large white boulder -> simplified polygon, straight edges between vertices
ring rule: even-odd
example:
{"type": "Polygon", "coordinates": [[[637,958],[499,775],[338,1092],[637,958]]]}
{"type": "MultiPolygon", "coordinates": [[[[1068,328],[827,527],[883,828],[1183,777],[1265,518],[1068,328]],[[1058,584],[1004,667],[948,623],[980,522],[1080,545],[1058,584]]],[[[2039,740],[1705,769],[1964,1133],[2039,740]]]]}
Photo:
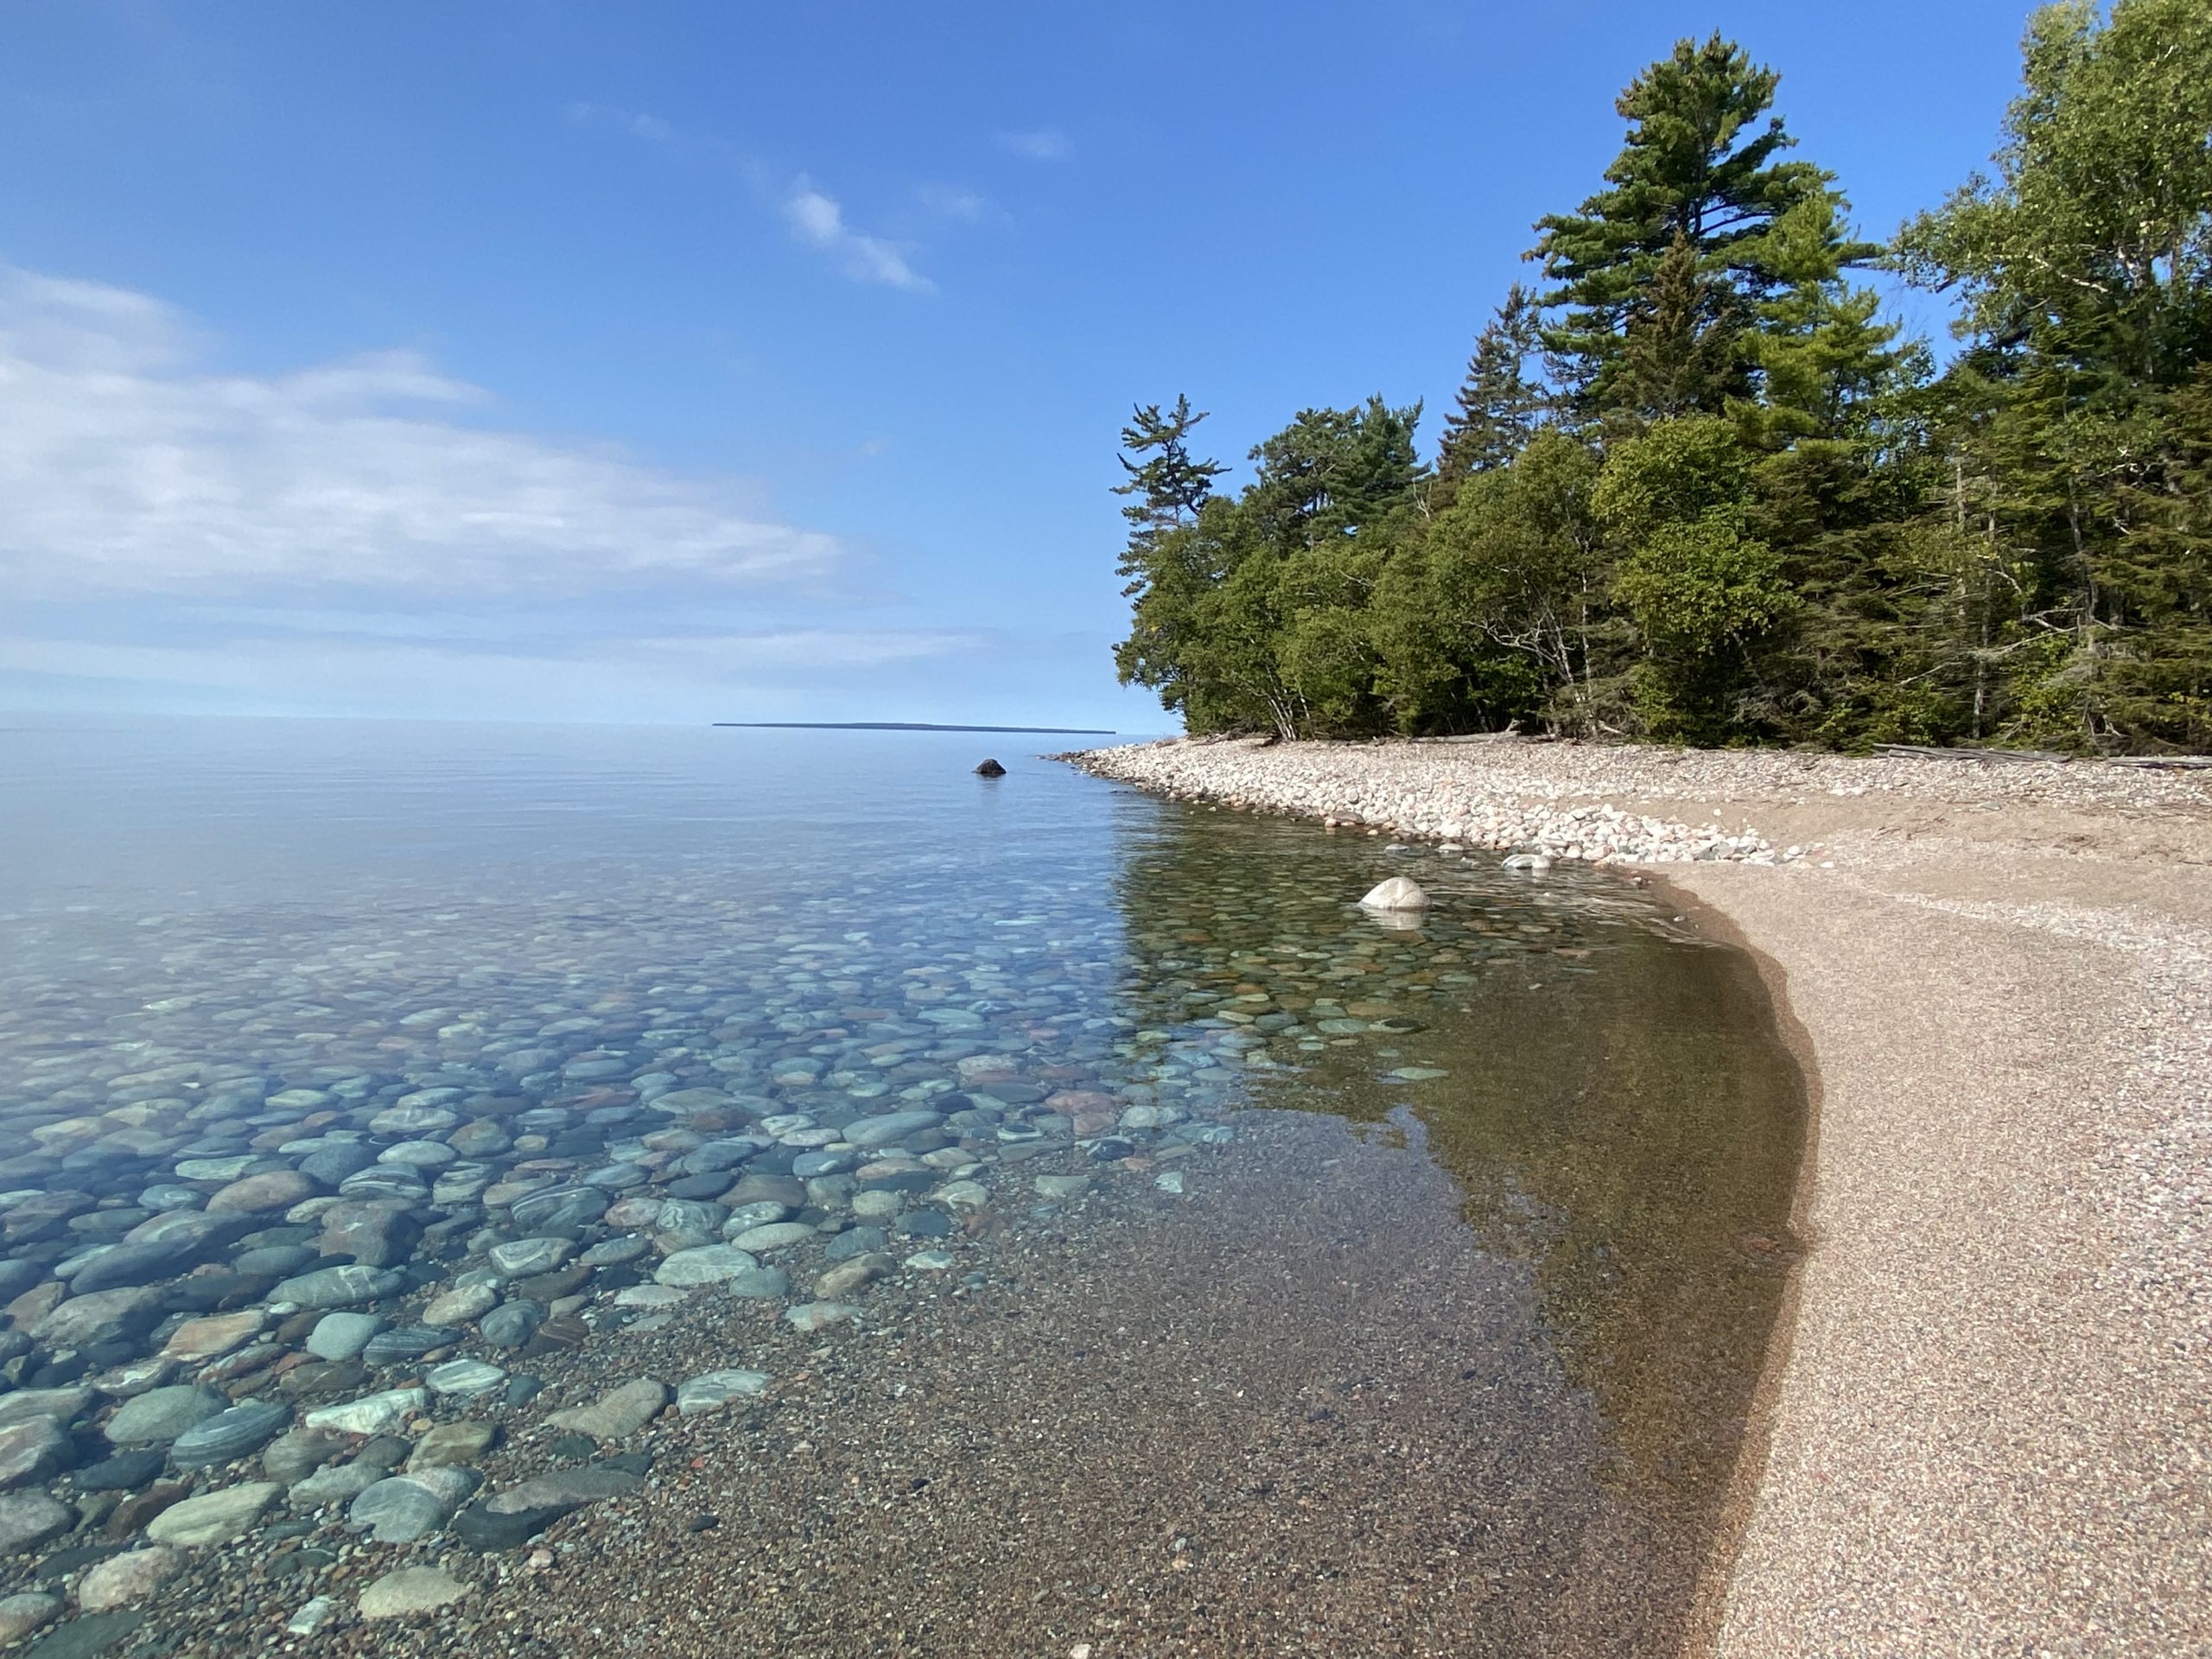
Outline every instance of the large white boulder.
{"type": "Polygon", "coordinates": [[[1359,901],[1362,907],[1380,912],[1402,912],[1426,909],[1429,904],[1428,895],[1417,883],[1406,876],[1391,877],[1375,887],[1359,901]]]}

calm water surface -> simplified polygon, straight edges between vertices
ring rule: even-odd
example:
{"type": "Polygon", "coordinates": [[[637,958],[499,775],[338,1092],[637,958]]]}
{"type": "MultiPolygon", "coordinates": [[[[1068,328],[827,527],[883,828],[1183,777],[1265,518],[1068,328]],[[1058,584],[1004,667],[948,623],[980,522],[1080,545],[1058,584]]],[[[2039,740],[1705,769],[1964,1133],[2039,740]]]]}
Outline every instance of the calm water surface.
{"type": "MultiPolygon", "coordinates": [[[[887,1604],[936,1610],[893,1643],[865,1589],[841,1588],[778,1651],[950,1651],[1018,1627],[1042,1643],[1111,1631],[1117,1650],[1300,1651],[1270,1599],[1336,1652],[1671,1652],[1687,1626],[1780,1302],[1803,1094],[1745,960],[1698,939],[1661,899],[1595,871],[1529,877],[1371,838],[1151,800],[976,736],[192,721],[55,725],[15,720],[0,735],[0,1278],[11,1517],[0,1590],[73,1595],[85,1573],[163,1531],[162,1506],[266,1483],[227,1548],[188,1546],[179,1576],[109,1613],[116,1652],[205,1636],[208,1586],[248,1584],[224,1615],[273,1630],[321,1593],[329,1630],[350,1629],[364,1547],[395,1567],[514,1548],[485,1517],[516,1480],[652,1446],[670,1425],[549,1446],[545,1411],[628,1376],[757,1367],[768,1396],[840,1366],[907,1365],[940,1395],[1034,1385],[1078,1417],[1106,1353],[1122,1401],[1180,1343],[1230,1402],[1190,1424],[1105,1405],[1129,1515],[1181,1506],[1183,1567],[1109,1616],[1052,1602],[1057,1552],[1119,1548],[1112,1520],[1075,1543],[976,1498],[957,1561],[935,1532],[899,1537],[874,1576],[887,1604]],[[494,1442],[388,1528],[364,1490],[432,1425],[488,1423],[494,1442]],[[1280,1580],[1299,1505],[1319,1507],[1360,1570],[1280,1580]],[[1387,928],[1350,902],[1386,874],[1412,874],[1438,897],[1420,925],[1387,928]],[[1376,1445],[1422,1446],[1417,1474],[1346,1449],[1357,1401],[1383,1402],[1376,1445]],[[980,1308],[1039,1321],[1019,1366],[964,1324],[980,1308]],[[318,1442],[310,1415],[421,1384],[386,1422],[344,1415],[318,1442]],[[1206,1562],[1244,1561],[1237,1590],[1205,1589],[1206,1562]],[[1012,775],[969,775],[993,752],[1012,775]]],[[[766,1563],[812,1500],[751,1484],[747,1556],[766,1563]]],[[[1002,1483],[1107,1455],[1095,1438],[1036,1446],[1002,1483]]],[[[915,1427],[957,1476],[963,1444],[950,1417],[915,1427]]]]}

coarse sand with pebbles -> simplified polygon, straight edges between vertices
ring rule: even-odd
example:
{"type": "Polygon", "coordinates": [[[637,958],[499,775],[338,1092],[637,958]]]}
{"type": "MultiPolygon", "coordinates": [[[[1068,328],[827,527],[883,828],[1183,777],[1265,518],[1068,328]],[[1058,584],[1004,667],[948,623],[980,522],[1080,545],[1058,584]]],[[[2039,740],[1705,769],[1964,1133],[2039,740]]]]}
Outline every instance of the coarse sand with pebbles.
{"type": "Polygon", "coordinates": [[[2179,1655],[2212,1652],[2212,1294],[2205,1215],[2212,1160],[2212,774],[2100,765],[1546,745],[1173,743],[1091,753],[1086,769],[1171,793],[1327,818],[1364,830],[1654,864],[1756,951],[1818,1075],[1818,1132],[1802,1186],[1797,1311],[1770,1364],[1764,1456],[1741,1472],[1748,1511],[1721,1609],[1717,1651],[1744,1659],[1847,1655],[2179,1655]]]}

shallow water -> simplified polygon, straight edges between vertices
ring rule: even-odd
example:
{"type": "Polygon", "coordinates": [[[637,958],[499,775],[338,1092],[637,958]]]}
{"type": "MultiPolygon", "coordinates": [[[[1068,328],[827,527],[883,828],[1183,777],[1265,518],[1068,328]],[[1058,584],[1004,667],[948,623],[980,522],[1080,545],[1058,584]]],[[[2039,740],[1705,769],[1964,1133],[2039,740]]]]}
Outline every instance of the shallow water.
{"type": "MultiPolygon", "coordinates": [[[[1746,959],[1700,940],[1662,900],[1602,871],[1527,876],[1370,838],[1150,799],[1010,751],[1003,780],[969,775],[993,738],[180,721],[0,730],[0,1220],[12,1325],[0,1376],[62,1430],[13,1484],[59,1503],[0,1567],[0,1590],[60,1590],[137,1539],[157,1501],[264,1480],[264,1447],[296,1446],[308,1413],[426,1381],[385,1433],[333,1441],[331,1459],[402,1456],[431,1424],[488,1422],[487,1484],[359,1563],[352,1497],[272,1491],[227,1552],[192,1554],[116,1626],[118,1647],[205,1632],[211,1585],[225,1618],[278,1627],[316,1592],[342,1632],[363,1571],[442,1559],[513,1479],[702,1433],[670,1425],[560,1448],[543,1444],[546,1407],[646,1372],[758,1366],[774,1401],[843,1367],[936,1396],[1039,1389],[1063,1417],[1109,1416],[1124,1517],[1181,1505],[1189,1558],[1248,1563],[1236,1629],[1287,1651],[1269,1599],[1357,1650],[1607,1652],[1672,1651],[1718,1521],[1782,1291],[1802,1093],[1746,959]],[[1118,1409],[1175,1351],[1223,1394],[1274,1402],[1232,1460],[1306,1472],[1306,1507],[1378,1541],[1329,1588],[1269,1578],[1291,1551],[1274,1475],[1224,1498],[1231,1404],[1196,1421],[1118,1409]],[[106,1466],[118,1402],[197,1381],[228,1400],[273,1402],[231,1464],[106,1466]],[[1386,874],[1413,874],[1438,899],[1417,927],[1387,928],[1350,902],[1386,874]],[[1363,1409],[1383,1446],[1426,1446],[1416,1478],[1350,1451],[1363,1409]],[[329,1310],[385,1320],[382,1346],[344,1358],[329,1310]],[[1064,1334],[1011,1357],[977,1309],[1064,1334]],[[876,1275],[817,1299],[819,1275],[859,1259],[876,1275]],[[932,1113],[898,1135],[846,1129],[892,1112],[932,1113]],[[325,1268],[358,1259],[378,1270],[333,1288],[325,1268]]],[[[965,1575],[915,1653],[1033,1622],[1040,1640],[1085,1629],[1021,1589],[1100,1549],[981,1501],[963,1522],[989,1567],[903,1535],[873,1580],[893,1604],[926,1605],[965,1575]]],[[[764,1561],[810,1508],[779,1486],[804,1459],[748,1487],[749,1552],[764,1561]]],[[[868,1595],[848,1590],[783,1650],[870,1651],[868,1595]]],[[[767,1458],[773,1426],[734,1413],[702,1460],[767,1458]]],[[[1096,1438],[1039,1446],[999,1489],[1102,1452],[1096,1438]]],[[[911,1428],[958,1475],[959,1412],[911,1428]]],[[[1219,1594],[1174,1624],[1235,1651],[1219,1594]]],[[[1113,1626],[1126,1651],[1174,1651],[1144,1611],[1113,1626]]]]}

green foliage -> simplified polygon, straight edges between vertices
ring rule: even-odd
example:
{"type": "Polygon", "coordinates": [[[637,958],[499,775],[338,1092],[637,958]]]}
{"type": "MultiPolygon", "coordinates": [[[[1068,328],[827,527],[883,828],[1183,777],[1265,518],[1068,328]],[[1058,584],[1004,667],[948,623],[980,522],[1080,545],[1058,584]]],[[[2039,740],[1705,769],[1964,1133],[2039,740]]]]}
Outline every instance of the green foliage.
{"type": "Polygon", "coordinates": [[[1541,346],[1540,307],[1534,292],[1516,282],[1478,337],[1467,372],[1441,435],[1437,474],[1448,486],[1470,475],[1509,465],[1535,434],[1551,402],[1548,390],[1529,374],[1529,365],[1541,346]]]}
{"type": "Polygon", "coordinates": [[[2212,12],[2199,0],[2118,0],[2105,22],[2086,3],[2036,13],[1995,169],[1905,226],[1889,257],[1908,279],[1956,296],[1961,351],[1941,374],[1849,274],[1878,251],[1855,238],[1833,175],[1789,155],[1771,72],[1721,38],[1682,41],[1622,92],[1624,147],[1580,210],[1539,222],[1544,294],[1515,286],[1480,334],[1430,474],[1417,448],[1419,405],[1309,409],[1251,450],[1252,480],[1231,499],[1211,493],[1221,467],[1190,454],[1190,404],[1141,407],[1122,436],[1132,630],[1116,653],[1123,679],[1153,687],[1192,730],[1266,730],[1284,736],[1446,733],[1516,724],[1699,742],[2009,742],[2100,749],[2212,747],[2212,12]]]}
{"type": "MultiPolygon", "coordinates": [[[[1544,217],[1535,254],[1554,284],[1544,302],[1562,314],[1544,335],[1580,410],[1592,416],[1633,406],[1655,374],[1673,380],[1694,359],[1695,376],[1675,388],[1694,400],[1659,410],[1664,415],[1712,406],[1700,399],[1729,377],[1733,344],[1752,308],[1786,280],[1771,245],[1775,225],[1803,202],[1828,199],[1831,177],[1808,162],[1782,159],[1795,143],[1777,117],[1755,125],[1770,106],[1779,77],[1716,35],[1701,44],[1687,40],[1637,78],[1616,102],[1629,125],[1624,148],[1605,175],[1609,188],[1587,198],[1577,213],[1544,217]]],[[[1832,251],[1838,263],[1872,257],[1878,250],[1839,241],[1832,251]]]]}
{"type": "Polygon", "coordinates": [[[1213,479],[1227,469],[1217,462],[1192,459],[1186,445],[1189,435],[1207,414],[1192,410],[1187,396],[1180,396],[1165,416],[1159,405],[1139,406],[1122,433],[1125,480],[1113,493],[1136,498],[1122,512],[1131,526],[1128,543],[1116,573],[1132,578],[1124,596],[1135,594],[1143,583],[1149,557],[1161,538],[1190,524],[1210,495],[1213,479]]]}

